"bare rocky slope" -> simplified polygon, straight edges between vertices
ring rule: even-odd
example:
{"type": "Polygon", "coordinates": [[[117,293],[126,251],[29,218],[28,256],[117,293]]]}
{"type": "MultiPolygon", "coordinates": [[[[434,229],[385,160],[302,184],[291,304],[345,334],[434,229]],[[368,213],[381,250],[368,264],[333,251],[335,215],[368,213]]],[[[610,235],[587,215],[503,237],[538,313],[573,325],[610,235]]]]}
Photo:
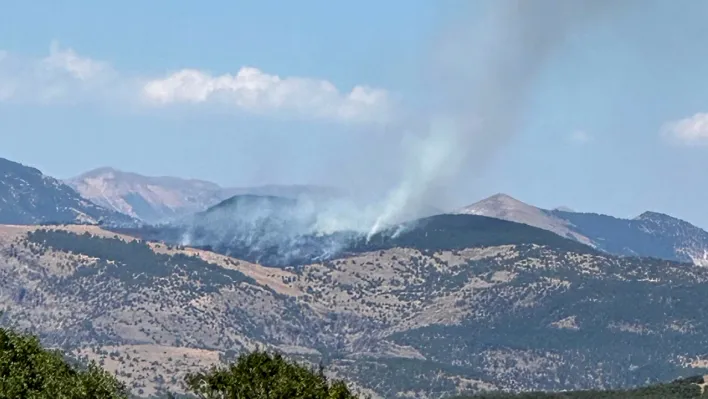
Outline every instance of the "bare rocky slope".
{"type": "Polygon", "coordinates": [[[526,224],[553,232],[563,237],[569,238],[614,255],[654,257],[670,260],[695,263],[699,265],[708,265],[708,232],[683,220],[655,212],[645,212],[633,219],[625,219],[594,213],[575,212],[562,208],[546,210],[524,203],[505,194],[498,194],[458,210],[454,213],[480,215],[526,224]]]}
{"type": "Polygon", "coordinates": [[[2,323],[38,333],[46,344],[64,348],[81,357],[96,359],[129,383],[135,394],[146,396],[168,389],[180,391],[179,379],[187,372],[232,358],[236,353],[261,345],[277,349],[304,361],[325,363],[333,374],[349,379],[359,388],[383,397],[436,397],[486,389],[570,389],[631,386],[696,374],[708,365],[708,270],[691,265],[653,259],[620,258],[600,253],[569,240],[545,238],[544,231],[513,223],[491,223],[485,218],[447,216],[397,239],[380,239],[377,247],[360,245],[336,259],[289,268],[272,268],[202,250],[146,242],[91,226],[0,226],[0,302],[5,312],[2,323]],[[465,235],[464,222],[485,223],[484,234],[465,235]]]}
{"type": "Polygon", "coordinates": [[[255,187],[237,187],[225,188],[211,182],[195,179],[186,179],[174,177],[157,177],[122,171],[107,167],[92,170],[65,181],[85,198],[103,207],[132,216],[148,223],[159,223],[202,211],[222,201],[239,194],[273,195],[288,198],[296,198],[304,195],[316,197],[329,197],[343,194],[334,188],[304,185],[270,185],[255,187]]]}

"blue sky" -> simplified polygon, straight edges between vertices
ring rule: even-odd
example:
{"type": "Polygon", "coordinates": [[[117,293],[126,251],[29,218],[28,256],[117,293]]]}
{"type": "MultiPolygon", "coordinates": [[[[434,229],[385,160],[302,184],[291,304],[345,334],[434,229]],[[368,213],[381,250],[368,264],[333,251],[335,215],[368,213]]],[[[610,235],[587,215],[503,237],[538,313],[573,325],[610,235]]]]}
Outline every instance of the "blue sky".
{"type": "MultiPolygon", "coordinates": [[[[145,174],[202,178],[226,185],[278,183],[322,183],[380,192],[401,183],[418,154],[409,152],[410,137],[425,136],[427,110],[442,91],[433,76],[437,59],[450,25],[482,26],[494,2],[401,0],[344,2],[318,1],[189,2],[185,1],[59,2],[29,1],[7,3],[0,15],[0,156],[35,166],[56,177],[69,177],[96,167],[109,166],[145,174]]],[[[456,204],[470,203],[499,191],[542,207],[566,206],[630,218],[648,209],[673,214],[708,228],[708,178],[708,94],[708,59],[706,55],[708,3],[687,0],[626,2],[626,9],[608,11],[579,28],[572,26],[532,79],[506,139],[485,138],[455,142],[457,146],[479,146],[458,163],[443,161],[443,186],[424,194],[434,197],[447,189],[456,204]]],[[[469,51],[480,64],[494,58],[479,55],[482,42],[503,29],[492,27],[454,38],[460,58],[469,51]]],[[[463,82],[451,81],[462,94],[476,89],[463,82]]],[[[462,63],[473,74],[484,66],[462,63]]],[[[492,110],[505,118],[503,101],[492,110]]],[[[504,53],[505,49],[492,46],[483,51],[504,53]]]]}

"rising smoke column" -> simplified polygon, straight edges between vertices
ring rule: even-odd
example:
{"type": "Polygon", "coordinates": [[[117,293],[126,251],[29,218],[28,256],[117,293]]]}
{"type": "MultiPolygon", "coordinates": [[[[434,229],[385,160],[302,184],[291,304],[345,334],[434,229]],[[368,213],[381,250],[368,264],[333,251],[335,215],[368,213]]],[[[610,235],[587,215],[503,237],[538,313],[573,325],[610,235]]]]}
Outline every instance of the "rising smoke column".
{"type": "Polygon", "coordinates": [[[464,15],[441,35],[438,48],[442,51],[433,57],[436,78],[432,85],[430,97],[436,104],[431,113],[428,133],[419,143],[411,155],[412,161],[401,183],[391,191],[380,215],[370,230],[370,236],[398,218],[403,213],[446,195],[440,190],[446,185],[455,183],[463,168],[466,174],[474,174],[476,170],[482,169],[494,154],[519,130],[526,100],[536,79],[546,64],[571,33],[587,27],[600,18],[626,8],[632,0],[622,1],[598,0],[494,0],[481,23],[472,15],[464,15]]]}

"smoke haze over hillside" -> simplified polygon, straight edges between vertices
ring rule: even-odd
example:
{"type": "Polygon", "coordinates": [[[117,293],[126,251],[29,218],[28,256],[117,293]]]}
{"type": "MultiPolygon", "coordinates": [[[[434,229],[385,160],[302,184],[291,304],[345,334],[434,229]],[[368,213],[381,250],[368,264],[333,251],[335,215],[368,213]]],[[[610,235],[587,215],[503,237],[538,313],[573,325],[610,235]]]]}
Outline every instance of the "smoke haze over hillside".
{"type": "MultiPolygon", "coordinates": [[[[376,188],[366,184],[356,187],[353,198],[314,202],[304,199],[289,207],[285,217],[280,209],[275,216],[269,208],[266,218],[275,217],[283,227],[268,233],[264,243],[255,242],[253,222],[249,221],[244,245],[257,248],[272,244],[281,238],[312,234],[328,234],[339,231],[353,231],[370,236],[394,224],[426,215],[424,209],[432,204],[447,207],[456,200],[457,187],[482,172],[498,150],[507,144],[523,124],[524,112],[535,81],[551,58],[562,48],[570,34],[586,29],[595,21],[626,8],[608,0],[543,0],[535,1],[510,0],[491,3],[482,18],[471,12],[462,12],[439,33],[426,69],[431,70],[427,107],[422,114],[400,113],[398,122],[386,127],[390,156],[379,154],[381,146],[374,134],[368,137],[364,148],[352,148],[351,152],[365,155],[357,164],[365,164],[354,179],[341,179],[348,184],[383,180],[387,183],[376,188]],[[387,180],[386,171],[401,171],[397,178],[387,180]]],[[[241,236],[231,227],[217,226],[220,222],[228,223],[230,213],[238,210],[226,207],[219,210],[219,216],[207,225],[215,226],[211,241],[227,240],[232,243],[241,236]]],[[[302,243],[291,240],[286,246],[290,252],[302,243]]],[[[321,165],[325,172],[329,170],[329,165],[321,165]]],[[[341,170],[333,166],[331,174],[341,170]]],[[[245,226],[240,218],[236,225],[245,226]]]]}

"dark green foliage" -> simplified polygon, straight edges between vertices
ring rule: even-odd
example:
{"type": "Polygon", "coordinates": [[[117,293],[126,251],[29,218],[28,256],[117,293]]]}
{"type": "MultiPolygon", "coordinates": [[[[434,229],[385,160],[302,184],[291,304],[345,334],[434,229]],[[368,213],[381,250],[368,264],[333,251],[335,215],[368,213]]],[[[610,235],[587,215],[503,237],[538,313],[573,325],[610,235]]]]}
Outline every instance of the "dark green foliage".
{"type": "Polygon", "coordinates": [[[660,384],[629,390],[613,390],[603,391],[597,390],[551,393],[536,392],[518,393],[488,393],[466,396],[460,396],[452,399],[635,399],[690,399],[695,398],[708,397],[708,392],[701,394],[701,387],[695,384],[703,381],[703,376],[697,376],[688,379],[678,380],[668,384],[660,384]]]}
{"type": "Polygon", "coordinates": [[[280,210],[288,210],[296,207],[298,204],[296,200],[289,198],[267,195],[240,194],[242,195],[236,195],[224,200],[200,213],[203,215],[224,211],[231,212],[238,212],[239,208],[244,208],[249,211],[256,209],[261,210],[265,208],[274,213],[283,212],[280,210]]]}
{"type": "Polygon", "coordinates": [[[190,391],[202,398],[288,399],[356,399],[343,381],[328,381],[321,370],[317,372],[303,366],[287,360],[280,355],[259,351],[248,354],[240,356],[235,363],[227,367],[214,368],[206,373],[191,374],[186,377],[185,381],[190,391]]]}
{"type": "Polygon", "coordinates": [[[156,253],[145,243],[138,240],[127,242],[117,238],[107,238],[95,237],[88,233],[80,235],[61,230],[48,230],[40,229],[28,234],[27,241],[63,251],[86,255],[92,257],[99,258],[98,266],[79,267],[73,277],[79,278],[96,274],[101,270],[108,277],[114,277],[125,282],[133,284],[152,278],[162,278],[174,273],[180,273],[192,280],[200,282],[206,289],[216,289],[224,284],[232,284],[242,282],[255,283],[255,281],[236,270],[226,269],[204,261],[200,258],[181,254],[173,255],[160,254],[156,253]]]}
{"type": "MultiPolygon", "coordinates": [[[[0,399],[30,398],[39,399],[126,399],[130,397],[125,387],[115,377],[92,363],[85,367],[78,367],[65,360],[59,352],[43,349],[36,337],[20,334],[0,328],[0,399]]],[[[225,367],[215,367],[206,372],[190,374],[185,377],[185,383],[188,393],[204,399],[221,398],[266,399],[357,399],[343,380],[328,380],[322,369],[314,370],[286,359],[282,355],[259,351],[238,356],[235,362],[225,367]]],[[[539,392],[512,393],[492,392],[458,396],[453,399],[634,399],[686,399],[708,397],[708,392],[702,395],[699,384],[703,382],[703,376],[693,376],[665,384],[658,384],[631,390],[599,390],[547,393],[539,392]]],[[[407,373],[396,378],[417,378],[419,371],[409,369],[407,373]]],[[[392,363],[389,367],[385,365],[377,371],[389,373],[397,365],[392,363]]],[[[167,394],[167,398],[186,397],[190,396],[167,394]]]]}
{"type": "Polygon", "coordinates": [[[352,249],[358,252],[400,247],[437,251],[512,244],[536,244],[562,250],[570,250],[580,253],[596,253],[591,248],[572,240],[566,239],[548,231],[523,224],[477,215],[437,215],[405,224],[376,234],[366,240],[360,240],[352,249]],[[399,234],[394,233],[398,229],[403,229],[399,234]]]}
{"type": "Polygon", "coordinates": [[[115,399],[128,397],[125,388],[116,378],[93,363],[82,369],[76,367],[68,363],[60,353],[43,349],[36,337],[23,335],[0,328],[0,399],[32,398],[41,399],[84,399],[115,399]]]}

